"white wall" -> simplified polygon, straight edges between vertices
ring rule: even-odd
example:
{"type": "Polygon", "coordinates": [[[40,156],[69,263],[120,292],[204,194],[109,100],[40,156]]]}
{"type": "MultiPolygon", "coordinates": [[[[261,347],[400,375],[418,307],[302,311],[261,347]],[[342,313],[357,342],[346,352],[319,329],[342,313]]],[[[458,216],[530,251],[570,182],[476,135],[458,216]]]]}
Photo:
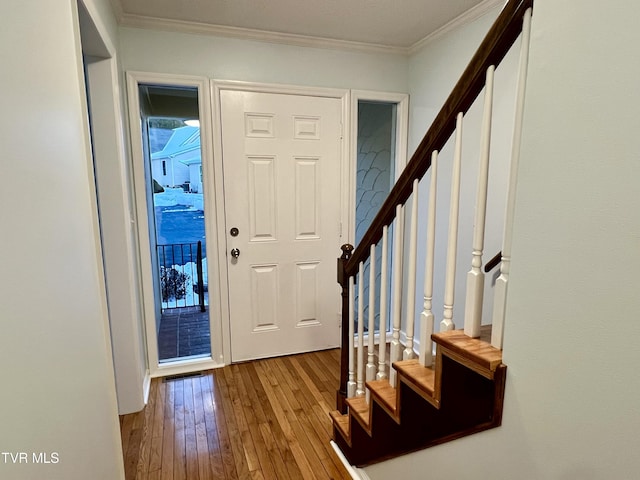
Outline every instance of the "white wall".
{"type": "MultiPolygon", "coordinates": [[[[413,152],[418,145],[498,14],[500,9],[493,9],[478,19],[433,40],[409,59],[409,92],[411,97],[409,151],[413,152]]],[[[489,188],[483,261],[487,262],[501,249],[513,120],[519,49],[519,42],[497,69],[495,78],[489,188]]],[[[454,318],[456,328],[462,328],[464,321],[466,277],[471,266],[472,242],[477,186],[482,113],[485,98],[483,92],[464,118],[463,130],[462,166],[454,318]]],[[[443,317],[443,306],[453,159],[454,136],[439,154],[436,241],[433,308],[436,319],[436,332],[443,317]]],[[[416,304],[416,317],[422,312],[427,213],[430,177],[430,171],[420,184],[419,208],[418,273],[416,304]]],[[[483,323],[491,323],[493,298],[492,278],[495,271],[487,275],[485,283],[485,303],[483,311],[483,323]]],[[[408,232],[405,237],[405,248],[408,248],[408,232]]],[[[410,207],[405,218],[410,219],[410,207]]],[[[416,339],[420,329],[417,324],[416,339]]]]}
{"type": "Polygon", "coordinates": [[[120,28],[120,37],[122,65],[125,70],[134,70],[147,72],[198,75],[217,79],[328,87],[333,87],[405,92],[407,87],[407,58],[398,55],[357,53],[273,44],[246,40],[128,28],[120,28]]]}
{"type": "Polygon", "coordinates": [[[0,477],[14,479],[113,479],[124,478],[99,242],[88,139],[77,15],[75,2],[1,2],[0,18],[4,19],[0,44],[0,56],[3,64],[0,126],[2,151],[2,186],[0,190],[1,257],[0,296],[2,332],[0,336],[0,362],[3,366],[3,385],[0,397],[0,443],[2,452],[28,453],[29,464],[14,464],[0,456],[0,477]],[[59,464],[32,465],[32,453],[58,453],[59,464]]]}
{"type": "Polygon", "coordinates": [[[479,479],[635,479],[640,468],[638,449],[640,386],[638,379],[640,322],[636,321],[640,307],[640,198],[638,187],[640,175],[640,97],[634,94],[640,82],[640,65],[636,60],[640,34],[636,25],[640,9],[636,2],[625,0],[617,2],[535,0],[530,69],[514,231],[513,258],[505,337],[504,360],[508,366],[503,427],[367,468],[371,479],[398,477],[410,479],[432,478],[479,479]]]}

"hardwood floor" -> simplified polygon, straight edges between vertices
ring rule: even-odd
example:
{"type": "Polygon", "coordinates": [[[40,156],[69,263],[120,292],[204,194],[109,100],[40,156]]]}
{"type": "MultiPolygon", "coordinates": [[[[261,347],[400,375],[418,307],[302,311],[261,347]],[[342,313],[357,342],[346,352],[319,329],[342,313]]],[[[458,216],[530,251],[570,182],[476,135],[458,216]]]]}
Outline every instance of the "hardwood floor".
{"type": "Polygon", "coordinates": [[[122,440],[127,480],[184,479],[188,480],[229,479],[351,479],[329,444],[333,434],[329,412],[334,409],[339,372],[339,350],[324,351],[236,364],[205,372],[200,376],[164,382],[160,378],[152,381],[149,403],[142,412],[120,416],[122,440]]]}

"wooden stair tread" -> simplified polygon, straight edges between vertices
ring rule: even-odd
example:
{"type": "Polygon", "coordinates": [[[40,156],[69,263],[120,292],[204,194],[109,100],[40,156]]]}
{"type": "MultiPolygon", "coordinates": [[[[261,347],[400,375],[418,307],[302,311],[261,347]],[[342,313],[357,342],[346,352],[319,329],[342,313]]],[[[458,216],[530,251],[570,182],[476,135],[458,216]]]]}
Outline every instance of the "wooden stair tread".
{"type": "Polygon", "coordinates": [[[466,359],[476,363],[480,366],[494,372],[498,366],[502,363],[502,351],[490,345],[490,343],[478,338],[472,338],[465,335],[463,330],[454,330],[432,334],[432,338],[434,342],[445,349],[453,352],[466,359]]]}
{"type": "Polygon", "coordinates": [[[432,398],[434,397],[435,383],[435,371],[431,368],[422,366],[417,359],[412,359],[395,362],[392,364],[400,376],[401,380],[408,385],[418,393],[423,394],[423,393],[432,398]]]}
{"type": "Polygon", "coordinates": [[[346,402],[352,415],[362,426],[370,436],[371,433],[369,407],[365,396],[359,396],[357,397],[352,397],[347,399],[346,402]]]}
{"type": "Polygon", "coordinates": [[[397,421],[399,420],[397,409],[397,400],[396,389],[389,384],[388,380],[376,380],[366,382],[366,386],[368,387],[372,397],[376,399],[381,406],[397,421]]]}
{"type": "MultiPolygon", "coordinates": [[[[346,399],[345,403],[350,412],[344,416],[337,411],[331,413],[334,427],[334,439],[348,454],[355,464],[365,464],[373,459],[385,458],[381,448],[406,452],[418,446],[424,448],[500,425],[506,366],[502,365],[502,352],[489,344],[490,330],[483,328],[481,338],[468,338],[462,330],[443,332],[431,336],[437,345],[433,366],[425,367],[416,359],[393,362],[393,367],[397,373],[397,384],[392,386],[387,379],[366,381],[366,386],[370,400],[368,404],[365,395],[346,399]],[[415,432],[413,416],[421,404],[416,394],[434,408],[427,411],[429,428],[415,432]],[[467,405],[475,409],[471,417],[468,410],[460,410],[460,405],[448,402],[449,407],[442,409],[443,389],[446,389],[446,398],[451,399],[452,393],[463,398],[467,405]],[[467,384],[469,377],[478,374],[494,383],[490,389],[483,387],[475,390],[470,395],[466,390],[468,385],[476,385],[476,379],[467,384]],[[402,446],[389,436],[401,435],[412,445],[408,450],[406,445],[402,446]],[[453,416],[457,416],[456,428],[451,430],[445,425],[453,416]],[[442,376],[447,376],[447,381],[443,383],[442,376]],[[370,450],[360,450],[365,446],[370,450]],[[374,433],[373,418],[376,424],[374,433]]],[[[477,385],[488,385],[481,382],[477,385]]]]}
{"type": "Polygon", "coordinates": [[[341,414],[339,411],[335,410],[330,412],[331,417],[334,425],[338,430],[344,439],[350,444],[350,429],[349,418],[348,414],[341,414]]]}

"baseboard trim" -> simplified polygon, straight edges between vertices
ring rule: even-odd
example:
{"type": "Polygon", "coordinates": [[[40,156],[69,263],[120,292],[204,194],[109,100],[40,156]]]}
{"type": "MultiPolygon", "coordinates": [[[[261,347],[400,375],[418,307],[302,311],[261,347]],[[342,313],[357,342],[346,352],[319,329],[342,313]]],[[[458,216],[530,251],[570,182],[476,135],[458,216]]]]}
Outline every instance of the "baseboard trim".
{"type": "Polygon", "coordinates": [[[365,471],[350,464],[336,443],[331,439],[330,443],[336,454],[342,463],[353,480],[370,480],[370,478],[365,471]]]}
{"type": "MultiPolygon", "coordinates": [[[[420,341],[419,339],[414,337],[413,342],[413,350],[416,357],[419,355],[420,349],[420,341]]],[[[407,339],[406,332],[401,330],[400,333],[400,342],[404,345],[406,345],[407,341],[407,339]]],[[[432,353],[435,353],[435,344],[434,347],[434,352],[432,353]]]]}

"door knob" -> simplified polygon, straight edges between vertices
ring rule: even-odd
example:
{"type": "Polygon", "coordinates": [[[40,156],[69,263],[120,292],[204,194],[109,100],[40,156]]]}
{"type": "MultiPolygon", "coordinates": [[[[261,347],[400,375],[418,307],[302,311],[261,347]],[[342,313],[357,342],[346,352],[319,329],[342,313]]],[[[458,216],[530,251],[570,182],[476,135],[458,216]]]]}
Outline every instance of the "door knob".
{"type": "Polygon", "coordinates": [[[233,258],[238,258],[240,255],[240,250],[237,248],[233,248],[230,253],[233,258]]]}

